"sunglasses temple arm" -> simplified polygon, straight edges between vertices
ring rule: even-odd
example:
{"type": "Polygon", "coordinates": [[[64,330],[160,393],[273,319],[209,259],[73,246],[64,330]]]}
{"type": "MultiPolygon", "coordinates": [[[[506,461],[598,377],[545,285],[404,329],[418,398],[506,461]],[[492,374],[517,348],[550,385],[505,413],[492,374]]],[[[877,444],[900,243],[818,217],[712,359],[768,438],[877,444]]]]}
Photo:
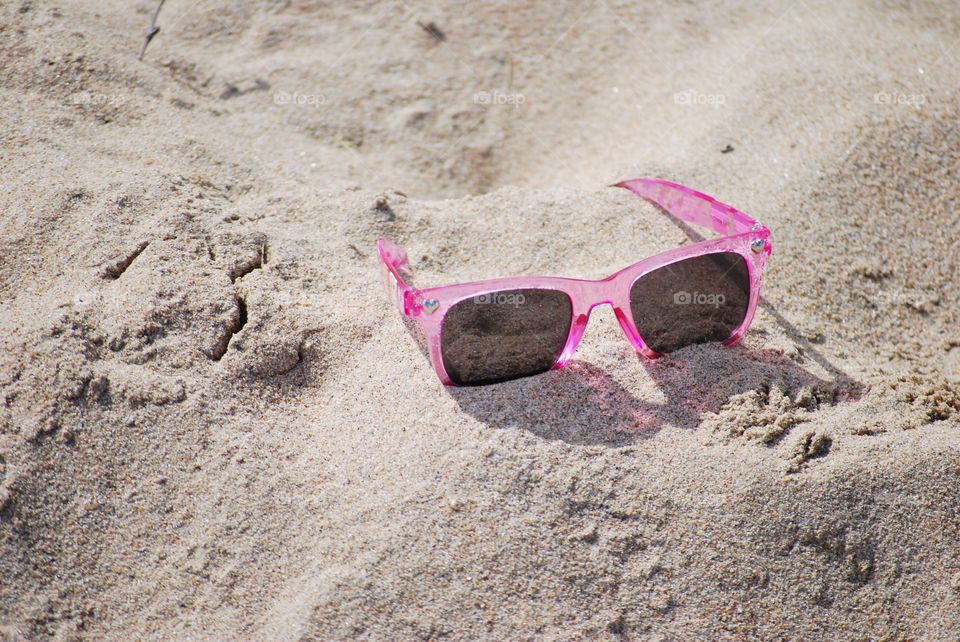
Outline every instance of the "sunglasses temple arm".
{"type": "Polygon", "coordinates": [[[422,308],[420,292],[413,287],[413,274],[406,251],[392,240],[380,238],[377,242],[377,251],[380,262],[383,283],[388,297],[403,316],[416,316],[422,308]]]}
{"type": "Polygon", "coordinates": [[[639,178],[620,182],[611,186],[625,188],[644,199],[658,206],[674,217],[689,223],[707,228],[724,235],[731,235],[758,229],[758,223],[748,215],[707,195],[687,187],[661,179],[639,178]]]}

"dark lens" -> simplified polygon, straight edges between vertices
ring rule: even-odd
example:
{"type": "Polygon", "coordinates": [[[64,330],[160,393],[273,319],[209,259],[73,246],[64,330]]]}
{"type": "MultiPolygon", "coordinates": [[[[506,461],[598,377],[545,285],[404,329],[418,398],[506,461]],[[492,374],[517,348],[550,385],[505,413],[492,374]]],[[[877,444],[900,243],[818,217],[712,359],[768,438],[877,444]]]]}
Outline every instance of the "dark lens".
{"type": "Polygon", "coordinates": [[[735,253],[714,253],[679,261],[657,269],[639,278],[632,287],[630,293],[631,311],[638,331],[648,346],[657,352],[666,353],[688,345],[728,339],[745,318],[749,304],[750,288],[748,267],[743,257],[735,253]]]}
{"type": "Polygon", "coordinates": [[[449,309],[444,318],[441,338],[442,356],[445,369],[453,382],[460,385],[481,385],[544,372],[552,367],[563,350],[568,337],[572,319],[572,304],[570,298],[561,291],[538,289],[521,289],[496,292],[475,296],[459,302],[449,309]]]}

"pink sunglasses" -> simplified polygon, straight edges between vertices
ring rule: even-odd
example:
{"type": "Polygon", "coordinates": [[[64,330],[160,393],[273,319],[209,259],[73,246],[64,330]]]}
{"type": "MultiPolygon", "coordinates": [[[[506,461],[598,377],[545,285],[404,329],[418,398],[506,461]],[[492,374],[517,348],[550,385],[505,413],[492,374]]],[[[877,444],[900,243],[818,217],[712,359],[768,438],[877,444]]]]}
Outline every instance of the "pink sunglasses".
{"type": "Polygon", "coordinates": [[[391,240],[379,239],[377,249],[388,294],[403,315],[414,318],[423,334],[436,373],[445,385],[482,385],[533,375],[564,366],[574,354],[594,307],[610,303],[624,333],[638,352],[652,359],[691,344],[720,341],[729,346],[741,340],[750,326],[758,303],[763,267],[773,248],[769,230],[741,211],[694,190],[662,179],[640,178],[617,183],[683,221],[707,227],[724,236],[667,251],[635,263],[600,281],[557,277],[527,277],[505,278],[415,290],[406,252],[391,240]]]}

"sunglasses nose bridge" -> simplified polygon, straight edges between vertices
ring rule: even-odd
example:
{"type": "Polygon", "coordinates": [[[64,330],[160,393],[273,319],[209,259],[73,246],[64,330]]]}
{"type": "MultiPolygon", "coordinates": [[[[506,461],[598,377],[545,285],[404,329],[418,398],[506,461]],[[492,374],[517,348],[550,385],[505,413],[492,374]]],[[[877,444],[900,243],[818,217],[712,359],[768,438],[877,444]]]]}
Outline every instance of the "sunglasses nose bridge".
{"type": "Polygon", "coordinates": [[[628,340],[637,350],[644,351],[645,346],[634,325],[628,308],[630,304],[629,295],[625,299],[622,294],[623,288],[627,287],[621,279],[612,278],[595,284],[592,300],[587,315],[596,307],[602,305],[610,305],[621,328],[628,340]]]}
{"type": "Polygon", "coordinates": [[[557,366],[561,367],[566,364],[573,355],[584,334],[592,312],[594,308],[604,305],[610,305],[614,310],[616,316],[619,320],[622,314],[615,296],[616,284],[608,280],[584,282],[570,292],[574,299],[573,318],[567,343],[559,359],[557,366]]]}

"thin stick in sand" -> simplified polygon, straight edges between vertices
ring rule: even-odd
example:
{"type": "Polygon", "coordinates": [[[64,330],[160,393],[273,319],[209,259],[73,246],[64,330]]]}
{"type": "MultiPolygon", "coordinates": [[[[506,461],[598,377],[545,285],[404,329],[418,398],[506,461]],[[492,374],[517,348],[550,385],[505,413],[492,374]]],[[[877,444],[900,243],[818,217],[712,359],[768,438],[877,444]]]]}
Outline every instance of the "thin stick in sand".
{"type": "Polygon", "coordinates": [[[145,36],[138,58],[140,60],[142,60],[149,44],[154,37],[159,33],[160,29],[156,23],[159,14],[165,0],[160,0],[153,14],[148,32],[145,36]]]}

